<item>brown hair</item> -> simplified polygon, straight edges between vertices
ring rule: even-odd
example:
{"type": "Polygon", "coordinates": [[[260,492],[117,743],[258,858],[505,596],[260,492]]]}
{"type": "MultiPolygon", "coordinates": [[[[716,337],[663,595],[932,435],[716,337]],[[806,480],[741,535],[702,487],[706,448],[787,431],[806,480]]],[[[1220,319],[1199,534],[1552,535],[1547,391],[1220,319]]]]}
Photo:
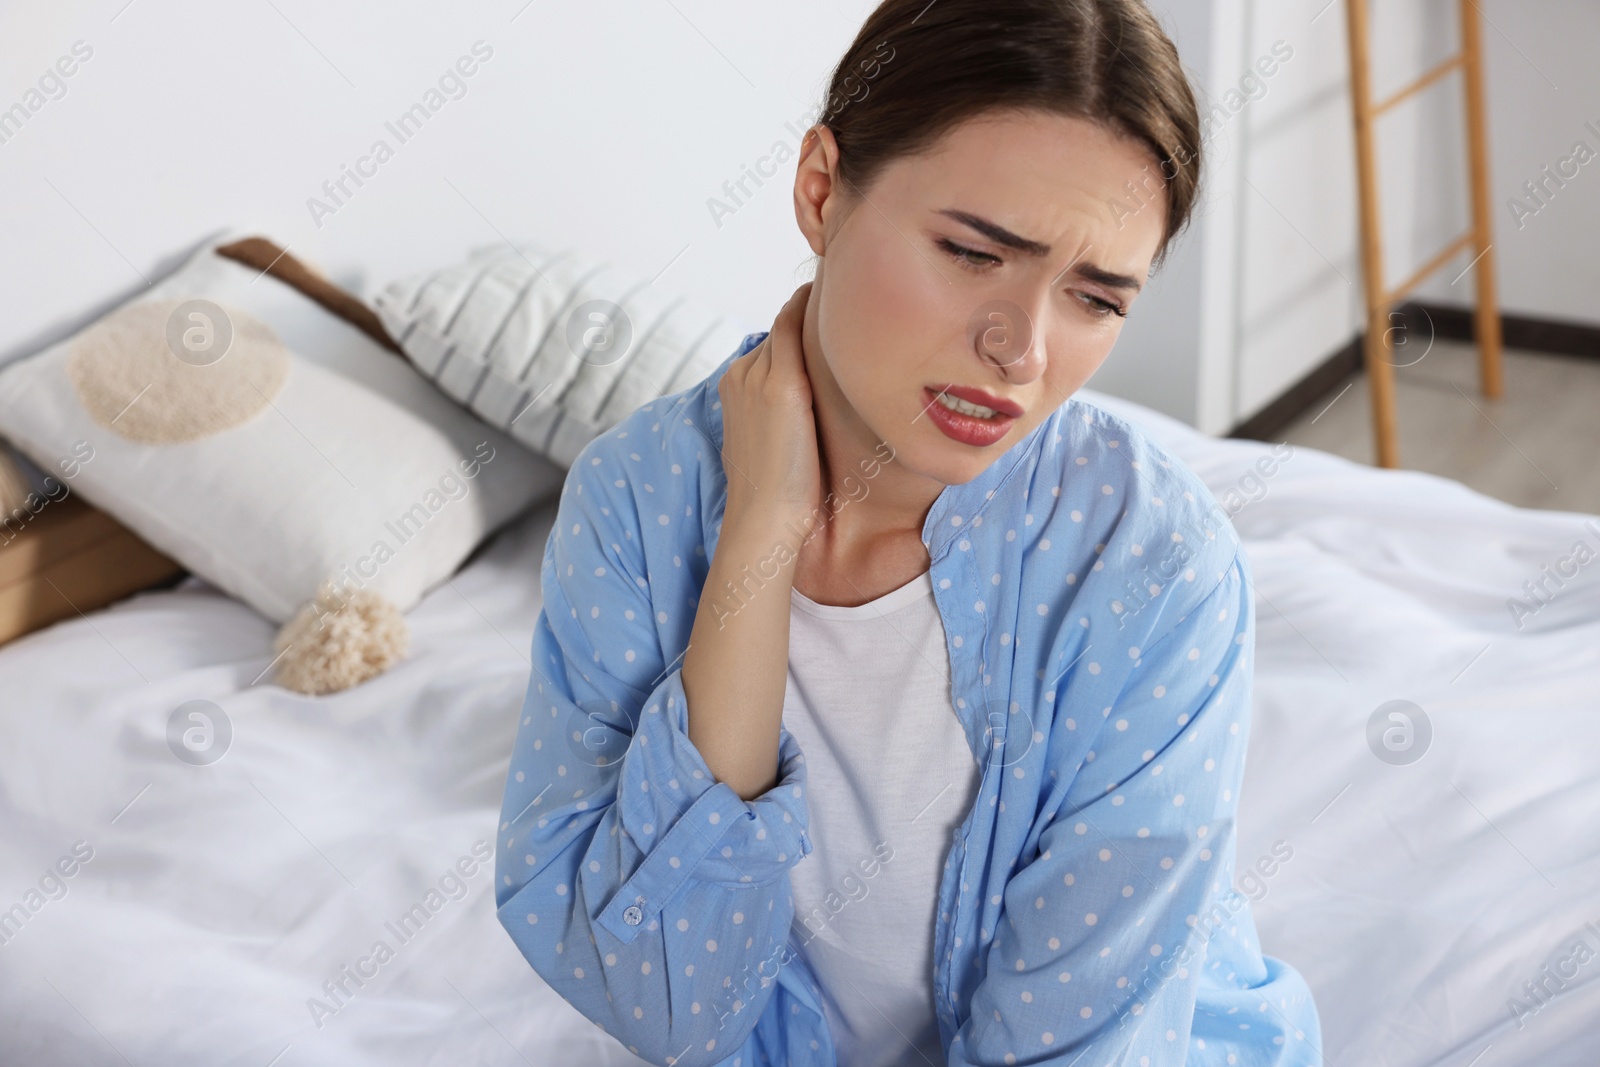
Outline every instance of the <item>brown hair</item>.
{"type": "Polygon", "coordinates": [[[840,149],[839,171],[851,193],[863,195],[887,163],[927,149],[958,123],[990,109],[1036,109],[1087,119],[1145,143],[1160,166],[1156,186],[1166,187],[1167,217],[1156,260],[1163,259],[1169,242],[1187,223],[1197,196],[1201,161],[1201,132],[1195,99],[1174,46],[1142,0],[884,0],[868,18],[833,73],[818,122],[832,130],[840,149]]]}

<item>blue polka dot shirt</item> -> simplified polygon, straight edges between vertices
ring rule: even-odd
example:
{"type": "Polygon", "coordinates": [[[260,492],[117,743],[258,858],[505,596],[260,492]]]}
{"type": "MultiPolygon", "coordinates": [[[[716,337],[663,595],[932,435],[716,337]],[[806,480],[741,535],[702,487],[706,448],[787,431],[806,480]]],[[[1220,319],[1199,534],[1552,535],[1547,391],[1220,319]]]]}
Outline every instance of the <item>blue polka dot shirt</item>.
{"type": "MultiPolygon", "coordinates": [[[[934,935],[934,1006],[948,1065],[1320,1065],[1318,1012],[1301,974],[1260,949],[1247,897],[1235,887],[1235,822],[1249,727],[1255,620],[1247,560],[1225,513],[1193,473],[1122,419],[1072,398],[974,480],[942,490],[922,527],[951,669],[951,698],[982,771],[977,799],[952,841],[942,871],[934,935]]],[[[788,871],[810,853],[804,760],[793,734],[780,730],[779,782],[749,802],[714,777],[689,738],[681,665],[727,501],[717,383],[729,364],[767,336],[753,333],[703,382],[645,405],[588,443],[569,470],[541,567],[544,604],[535,626],[530,680],[508,771],[496,858],[497,916],[533,968],[561,996],[637,1055],[654,1064],[827,1067],[838,1063],[815,976],[789,938],[794,910],[788,871]]]]}

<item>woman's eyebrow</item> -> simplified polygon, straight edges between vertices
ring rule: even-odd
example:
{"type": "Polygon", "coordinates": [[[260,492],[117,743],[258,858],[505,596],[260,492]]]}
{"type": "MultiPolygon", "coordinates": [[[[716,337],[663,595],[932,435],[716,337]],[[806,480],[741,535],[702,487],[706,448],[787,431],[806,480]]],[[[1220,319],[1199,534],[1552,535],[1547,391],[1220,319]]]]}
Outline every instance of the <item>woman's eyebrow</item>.
{"type": "Polygon", "coordinates": [[[993,222],[976,215],[956,209],[940,209],[938,213],[964,224],[997,243],[1039,258],[1047,256],[1051,250],[1050,245],[1022,237],[993,222]]]}
{"type": "Polygon", "coordinates": [[[1087,280],[1093,281],[1111,288],[1137,293],[1142,289],[1142,284],[1134,277],[1106,270],[1090,263],[1079,263],[1072,268],[1073,272],[1087,280]]]}
{"type": "MultiPolygon", "coordinates": [[[[996,243],[1038,258],[1049,256],[1051,245],[1020,236],[997,224],[980,216],[957,209],[940,209],[938,213],[968,226],[996,243]]],[[[1110,271],[1090,263],[1079,261],[1069,268],[1082,278],[1113,288],[1136,293],[1142,289],[1142,283],[1134,277],[1110,271]]]]}

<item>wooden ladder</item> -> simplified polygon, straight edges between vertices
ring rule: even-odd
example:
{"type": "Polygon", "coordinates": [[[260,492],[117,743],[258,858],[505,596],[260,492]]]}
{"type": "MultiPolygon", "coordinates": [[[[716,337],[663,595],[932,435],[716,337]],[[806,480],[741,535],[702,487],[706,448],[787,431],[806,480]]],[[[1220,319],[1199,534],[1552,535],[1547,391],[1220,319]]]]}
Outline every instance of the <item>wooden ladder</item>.
{"type": "Polygon", "coordinates": [[[1364,341],[1365,364],[1370,384],[1377,458],[1381,468],[1399,467],[1394,377],[1389,321],[1391,309],[1464,249],[1474,249],[1477,287],[1476,326],[1481,393],[1490,399],[1502,396],[1501,352],[1502,344],[1492,237],[1480,14],[1473,0],[1459,0],[1462,49],[1389,97],[1376,103],[1372,102],[1368,0],[1346,0],[1347,7],[1367,325],[1364,341]],[[1472,227],[1394,288],[1385,288],[1382,263],[1382,233],[1374,128],[1377,118],[1459,68],[1463,74],[1473,220],[1472,227]]]}

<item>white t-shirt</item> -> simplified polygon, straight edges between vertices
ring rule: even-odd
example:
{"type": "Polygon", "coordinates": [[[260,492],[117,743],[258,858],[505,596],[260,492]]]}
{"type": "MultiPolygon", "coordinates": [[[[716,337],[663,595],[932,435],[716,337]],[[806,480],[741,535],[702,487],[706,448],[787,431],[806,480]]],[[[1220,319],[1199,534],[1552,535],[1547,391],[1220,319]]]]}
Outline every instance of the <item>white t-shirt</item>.
{"type": "Polygon", "coordinates": [[[911,582],[871,602],[853,607],[822,605],[792,591],[788,672],[782,720],[805,752],[811,854],[790,870],[796,916],[791,931],[824,988],[825,1008],[842,1067],[944,1066],[932,992],[934,935],[939,884],[952,839],[976,797],[981,772],[951,701],[946,638],[927,571],[911,582]]]}

